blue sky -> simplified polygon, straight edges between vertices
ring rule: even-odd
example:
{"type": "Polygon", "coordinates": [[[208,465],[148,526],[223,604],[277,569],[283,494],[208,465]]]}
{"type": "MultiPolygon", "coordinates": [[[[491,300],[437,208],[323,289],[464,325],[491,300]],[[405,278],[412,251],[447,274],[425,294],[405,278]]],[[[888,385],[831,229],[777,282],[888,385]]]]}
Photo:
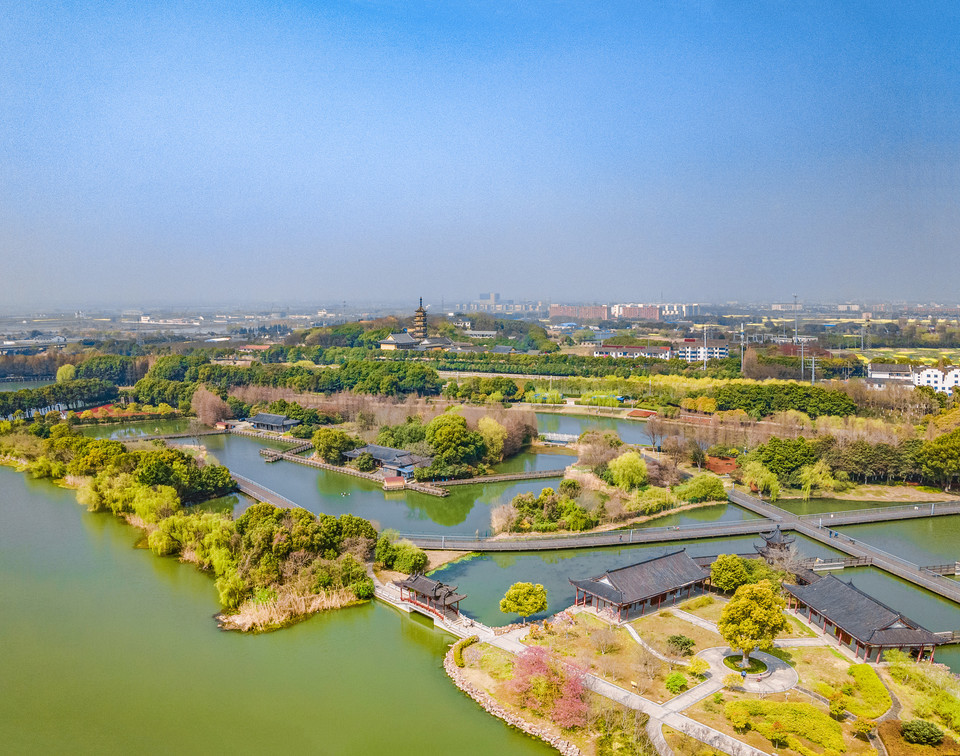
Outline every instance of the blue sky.
{"type": "Polygon", "coordinates": [[[872,298],[959,299],[960,255],[960,7],[956,3],[680,2],[657,3],[356,2],[352,3],[10,3],[0,18],[0,257],[5,279],[32,283],[3,288],[7,305],[196,302],[458,299],[492,289],[507,296],[563,300],[683,300],[872,298]]]}

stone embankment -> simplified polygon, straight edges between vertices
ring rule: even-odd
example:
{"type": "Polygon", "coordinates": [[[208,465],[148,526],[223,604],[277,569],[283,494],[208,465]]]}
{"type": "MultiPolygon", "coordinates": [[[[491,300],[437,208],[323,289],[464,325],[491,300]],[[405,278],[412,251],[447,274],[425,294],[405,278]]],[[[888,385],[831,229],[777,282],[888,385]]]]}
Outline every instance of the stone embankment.
{"type": "Polygon", "coordinates": [[[486,692],[466,680],[462,670],[455,665],[452,647],[444,657],[444,668],[448,675],[459,689],[472,698],[488,713],[503,720],[512,726],[534,737],[542,739],[564,756],[581,756],[582,752],[576,745],[552,733],[545,728],[532,724],[521,717],[507,710],[486,692]]]}

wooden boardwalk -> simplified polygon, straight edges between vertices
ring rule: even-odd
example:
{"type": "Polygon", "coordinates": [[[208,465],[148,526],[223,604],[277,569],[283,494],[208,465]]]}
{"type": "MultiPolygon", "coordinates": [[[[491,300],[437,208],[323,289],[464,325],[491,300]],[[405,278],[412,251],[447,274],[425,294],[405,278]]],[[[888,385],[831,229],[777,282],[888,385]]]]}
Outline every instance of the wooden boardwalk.
{"type": "Polygon", "coordinates": [[[446,487],[512,481],[543,479],[563,478],[570,467],[551,470],[529,471],[511,473],[497,474],[472,478],[443,481],[432,481],[431,486],[446,487]]]}

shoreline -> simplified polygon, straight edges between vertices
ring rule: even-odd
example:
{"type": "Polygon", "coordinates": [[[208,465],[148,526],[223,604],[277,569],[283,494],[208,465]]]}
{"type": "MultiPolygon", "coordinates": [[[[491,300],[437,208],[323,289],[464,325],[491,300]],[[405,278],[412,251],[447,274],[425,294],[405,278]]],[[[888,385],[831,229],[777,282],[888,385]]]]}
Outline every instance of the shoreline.
{"type": "Polygon", "coordinates": [[[571,742],[550,732],[544,728],[529,722],[522,717],[507,710],[488,693],[478,688],[468,681],[453,659],[453,645],[444,656],[443,663],[444,670],[459,690],[472,699],[488,714],[501,720],[532,737],[542,740],[555,749],[564,756],[581,756],[582,751],[571,742]]]}

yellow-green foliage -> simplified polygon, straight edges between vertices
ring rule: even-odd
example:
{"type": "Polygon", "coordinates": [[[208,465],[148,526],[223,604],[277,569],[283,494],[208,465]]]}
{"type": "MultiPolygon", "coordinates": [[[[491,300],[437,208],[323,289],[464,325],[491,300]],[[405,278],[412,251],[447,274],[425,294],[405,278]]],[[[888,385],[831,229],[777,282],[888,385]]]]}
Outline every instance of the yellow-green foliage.
{"type": "Polygon", "coordinates": [[[817,692],[829,699],[841,695],[844,708],[852,714],[871,719],[875,719],[883,715],[892,705],[891,697],[879,677],[870,665],[866,663],[851,665],[847,672],[854,678],[852,694],[849,687],[844,686],[839,690],[825,683],[817,684],[817,692]]]}
{"type": "Polygon", "coordinates": [[[180,510],[181,502],[175,489],[169,486],[149,486],[136,482],[130,473],[113,474],[109,471],[104,471],[86,483],[79,492],[80,501],[88,506],[91,511],[110,511],[117,515],[128,513],[135,514],[145,522],[151,523],[156,522],[180,510]]]}
{"type": "Polygon", "coordinates": [[[753,729],[776,744],[785,746],[805,756],[822,756],[819,752],[804,745],[799,738],[839,753],[846,750],[840,723],[834,720],[809,703],[785,703],[762,700],[743,699],[726,703],[724,710],[725,715],[736,729],[753,729]]]}
{"type": "Polygon", "coordinates": [[[465,668],[465,662],[463,656],[463,650],[473,644],[479,642],[479,638],[477,635],[473,635],[458,641],[453,648],[453,653],[454,661],[457,667],[461,668],[465,668]]]}
{"type": "Polygon", "coordinates": [[[884,660],[889,662],[889,671],[892,677],[899,682],[912,688],[921,694],[914,703],[914,710],[918,717],[929,719],[938,719],[953,732],[960,732],[960,684],[947,667],[939,664],[917,663],[906,653],[895,651],[885,652],[884,660]]]}
{"type": "Polygon", "coordinates": [[[667,489],[650,486],[635,494],[627,503],[627,508],[632,511],[637,511],[645,515],[653,514],[674,508],[680,502],[675,495],[667,489]]]}

